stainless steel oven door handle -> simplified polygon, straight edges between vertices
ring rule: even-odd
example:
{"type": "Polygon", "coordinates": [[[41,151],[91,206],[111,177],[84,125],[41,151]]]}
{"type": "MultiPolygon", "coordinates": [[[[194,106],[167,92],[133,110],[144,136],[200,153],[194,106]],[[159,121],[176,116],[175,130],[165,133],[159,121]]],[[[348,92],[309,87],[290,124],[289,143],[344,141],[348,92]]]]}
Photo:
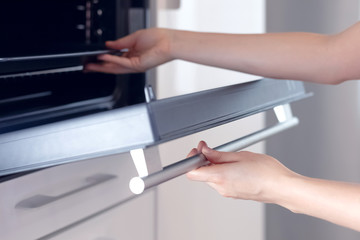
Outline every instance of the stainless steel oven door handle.
{"type": "Polygon", "coordinates": [[[117,178],[117,176],[109,174],[96,174],[86,178],[85,180],[87,184],[86,185],[69,191],[61,194],[57,196],[51,196],[47,195],[39,194],[33,196],[20,201],[16,204],[15,208],[20,209],[32,209],[39,208],[54,202],[62,199],[71,195],[78,193],[95,186],[100,184],[111,180],[117,178]]]}
{"type": "MultiPolygon", "coordinates": [[[[169,180],[186,173],[192,170],[207,164],[208,163],[205,158],[204,155],[200,154],[180,161],[170,165],[164,167],[162,171],[157,172],[144,177],[135,177],[130,181],[129,186],[131,191],[135,194],[141,194],[145,190],[158,185],[169,180]]],[[[298,118],[292,116],[285,121],[281,121],[277,124],[271,127],[263,129],[253,133],[241,138],[235,140],[222,145],[215,148],[215,150],[228,152],[233,151],[237,151],[242,149],[253,144],[263,140],[269,137],[292,127],[298,124],[299,122],[298,118]]]]}

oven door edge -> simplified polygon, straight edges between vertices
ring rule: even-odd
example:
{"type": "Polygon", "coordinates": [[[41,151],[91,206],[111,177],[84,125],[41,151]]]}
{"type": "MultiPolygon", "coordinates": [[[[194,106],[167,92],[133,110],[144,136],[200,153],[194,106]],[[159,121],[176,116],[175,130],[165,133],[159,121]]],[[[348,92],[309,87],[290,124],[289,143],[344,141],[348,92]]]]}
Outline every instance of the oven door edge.
{"type": "Polygon", "coordinates": [[[142,148],[155,142],[146,103],[136,105],[95,114],[31,128],[8,133],[0,135],[0,176],[57,165],[60,164],[82,160],[118,153],[125,152],[135,148],[142,148]]]}
{"type": "Polygon", "coordinates": [[[159,100],[155,100],[145,103],[54,123],[8,133],[0,135],[0,176],[29,170],[33,170],[60,164],[125,152],[135,149],[148,147],[156,145],[224,124],[310,96],[306,93],[302,83],[297,81],[265,79],[256,81],[225,87],[159,100]]]}

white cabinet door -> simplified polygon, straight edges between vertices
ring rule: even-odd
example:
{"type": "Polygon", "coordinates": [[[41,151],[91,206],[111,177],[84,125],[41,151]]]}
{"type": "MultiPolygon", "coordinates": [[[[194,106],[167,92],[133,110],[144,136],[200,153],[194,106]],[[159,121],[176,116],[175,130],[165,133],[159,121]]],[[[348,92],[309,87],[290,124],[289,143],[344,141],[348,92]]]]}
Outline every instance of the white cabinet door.
{"type": "MultiPolygon", "coordinates": [[[[183,176],[158,186],[158,240],[206,239],[211,240],[225,239],[229,240],[236,239],[245,239],[262,240],[264,233],[264,216],[263,205],[258,203],[223,198],[205,184],[190,182],[183,176]]],[[[265,0],[181,0],[179,8],[168,9],[172,5],[170,0],[157,0],[157,26],[162,27],[188,30],[230,33],[259,33],[264,32],[264,17],[265,0]]],[[[198,65],[181,61],[175,61],[162,66],[157,69],[156,93],[158,98],[164,98],[253,80],[259,77],[222,69],[198,65]]],[[[214,147],[248,134],[263,127],[263,113],[177,140],[160,145],[159,149],[163,165],[167,165],[184,158],[190,149],[196,146],[200,140],[206,140],[210,146],[214,147]]],[[[251,146],[250,151],[263,152],[263,143],[251,146]]]]}
{"type": "MultiPolygon", "coordinates": [[[[35,172],[0,184],[0,231],[2,240],[37,239],[67,227],[75,223],[83,220],[114,205],[121,203],[134,196],[128,185],[131,178],[138,176],[138,172],[129,153],[123,153],[58,166],[35,172]]],[[[124,211],[116,219],[120,224],[117,230],[131,233],[130,229],[136,229],[136,225],[130,228],[131,223],[135,223],[138,215],[140,223],[145,226],[151,226],[153,214],[153,193],[143,200],[138,200],[136,205],[128,203],[124,211]],[[122,226],[123,221],[129,225],[122,226]]],[[[158,153],[153,149],[147,149],[144,154],[150,158],[158,159],[158,153]]],[[[95,228],[89,228],[86,233],[91,235],[97,231],[95,228]]],[[[133,236],[142,236],[140,231],[133,236]]],[[[148,169],[152,172],[160,169],[148,169]]],[[[81,239],[76,237],[63,239],[81,239]]],[[[144,239],[139,237],[134,239],[144,239]]]]}
{"type": "Polygon", "coordinates": [[[47,238],[53,240],[71,240],[69,239],[83,240],[155,240],[155,225],[153,217],[154,215],[154,191],[150,191],[130,201],[124,203],[104,213],[90,219],[61,233],[55,235],[47,238]]]}

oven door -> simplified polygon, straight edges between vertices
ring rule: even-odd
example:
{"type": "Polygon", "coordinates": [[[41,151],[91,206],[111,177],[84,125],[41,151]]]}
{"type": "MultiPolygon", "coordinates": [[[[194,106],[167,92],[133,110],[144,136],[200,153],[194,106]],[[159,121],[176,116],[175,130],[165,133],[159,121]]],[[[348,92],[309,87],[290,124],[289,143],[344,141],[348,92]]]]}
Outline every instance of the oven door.
{"type": "MultiPolygon", "coordinates": [[[[5,175],[52,166],[60,164],[129,151],[135,149],[142,149],[211,128],[273,108],[303,98],[307,96],[301,82],[281,80],[262,79],[257,81],[225,87],[159,100],[152,99],[148,102],[88,115],[6,133],[0,135],[0,175],[5,175]]],[[[149,96],[152,91],[147,91],[149,96]]]]}

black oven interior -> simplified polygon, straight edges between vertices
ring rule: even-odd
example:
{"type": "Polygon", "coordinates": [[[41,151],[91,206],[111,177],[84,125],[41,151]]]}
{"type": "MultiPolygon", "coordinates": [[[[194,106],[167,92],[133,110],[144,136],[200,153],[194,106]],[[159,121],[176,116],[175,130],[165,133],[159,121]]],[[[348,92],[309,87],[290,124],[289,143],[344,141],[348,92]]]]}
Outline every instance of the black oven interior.
{"type": "Polygon", "coordinates": [[[144,92],[145,74],[115,75],[96,73],[84,73],[81,68],[85,58],[77,57],[56,57],[57,54],[66,54],[96,51],[105,49],[105,40],[113,40],[126,35],[135,30],[145,27],[146,2],[137,0],[77,0],[23,1],[16,0],[2,2],[0,9],[0,31],[4,33],[0,39],[0,134],[29,127],[113,109],[138,103],[145,101],[144,92]],[[51,58],[44,58],[40,60],[21,60],[22,57],[43,56],[56,56],[51,58]],[[135,11],[136,17],[132,16],[135,11]]]}
{"type": "Polygon", "coordinates": [[[102,0],[50,0],[46,1],[40,0],[24,1],[14,0],[12,1],[2,1],[0,9],[0,27],[3,34],[0,39],[1,53],[2,57],[8,57],[30,55],[39,55],[100,49],[104,47],[104,41],[115,38],[126,33],[128,26],[128,10],[130,7],[130,1],[102,0]]]}

